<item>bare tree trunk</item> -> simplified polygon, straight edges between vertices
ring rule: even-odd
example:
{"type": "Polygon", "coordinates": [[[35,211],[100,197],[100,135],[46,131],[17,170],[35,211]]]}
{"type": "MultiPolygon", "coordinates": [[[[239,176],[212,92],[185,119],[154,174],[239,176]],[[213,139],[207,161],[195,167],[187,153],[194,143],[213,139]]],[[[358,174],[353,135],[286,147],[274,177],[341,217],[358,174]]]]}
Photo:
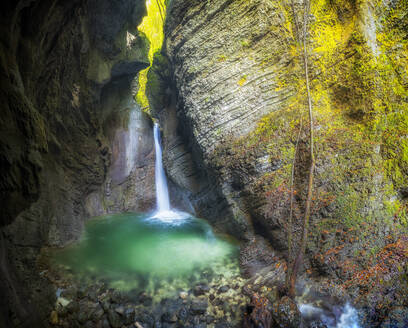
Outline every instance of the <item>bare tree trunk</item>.
{"type": "Polygon", "coordinates": [[[315,163],[314,152],[313,122],[313,112],[312,103],[309,80],[308,62],[307,39],[307,29],[310,6],[309,0],[305,0],[305,4],[303,28],[303,52],[304,70],[306,83],[308,106],[310,129],[309,139],[310,161],[307,198],[303,224],[303,228],[300,245],[300,249],[293,265],[293,268],[290,273],[288,293],[291,298],[295,298],[296,294],[295,287],[298,273],[303,263],[304,256],[306,249],[309,223],[311,214],[312,199],[313,193],[313,184],[315,163]]]}
{"type": "MultiPolygon", "coordinates": [[[[288,261],[290,258],[292,253],[293,239],[293,212],[294,190],[294,180],[296,160],[301,132],[302,132],[303,128],[303,120],[301,116],[300,126],[296,141],[294,154],[292,164],[291,170],[290,185],[290,211],[288,223],[287,227],[288,239],[288,261]]],[[[291,273],[292,268],[288,265],[286,276],[286,286],[289,290],[289,280],[291,273]]]]}

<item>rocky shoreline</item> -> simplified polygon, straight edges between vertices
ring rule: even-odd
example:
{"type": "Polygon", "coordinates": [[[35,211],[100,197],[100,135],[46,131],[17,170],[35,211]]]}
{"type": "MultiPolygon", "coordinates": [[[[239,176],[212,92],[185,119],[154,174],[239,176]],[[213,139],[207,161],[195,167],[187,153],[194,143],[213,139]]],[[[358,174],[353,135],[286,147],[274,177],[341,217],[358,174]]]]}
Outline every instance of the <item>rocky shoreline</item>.
{"type": "Polygon", "coordinates": [[[209,282],[198,283],[189,289],[175,291],[172,296],[165,297],[155,294],[135,289],[127,291],[122,291],[109,287],[109,283],[91,276],[78,280],[57,268],[53,268],[45,273],[57,290],[55,307],[50,314],[49,321],[52,326],[65,327],[110,327],[114,328],[125,327],[219,327],[235,327],[240,325],[249,299],[242,291],[246,279],[238,275],[231,278],[220,276],[215,277],[209,282]]]}

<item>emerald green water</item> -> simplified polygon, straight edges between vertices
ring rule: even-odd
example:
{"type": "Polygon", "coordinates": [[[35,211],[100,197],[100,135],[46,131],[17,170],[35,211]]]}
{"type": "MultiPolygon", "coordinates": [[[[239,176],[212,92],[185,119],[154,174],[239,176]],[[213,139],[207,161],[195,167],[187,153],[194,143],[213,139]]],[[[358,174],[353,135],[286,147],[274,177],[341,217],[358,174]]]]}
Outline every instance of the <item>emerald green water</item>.
{"type": "Polygon", "coordinates": [[[137,289],[154,293],[162,289],[168,291],[186,288],[196,282],[209,281],[221,276],[227,277],[239,274],[237,255],[238,251],[237,245],[223,238],[214,235],[209,225],[203,220],[191,217],[171,222],[165,222],[139,214],[121,214],[101,217],[92,220],[87,223],[84,235],[80,242],[54,254],[54,260],[79,280],[88,278],[104,280],[112,287],[124,290],[137,289]]]}

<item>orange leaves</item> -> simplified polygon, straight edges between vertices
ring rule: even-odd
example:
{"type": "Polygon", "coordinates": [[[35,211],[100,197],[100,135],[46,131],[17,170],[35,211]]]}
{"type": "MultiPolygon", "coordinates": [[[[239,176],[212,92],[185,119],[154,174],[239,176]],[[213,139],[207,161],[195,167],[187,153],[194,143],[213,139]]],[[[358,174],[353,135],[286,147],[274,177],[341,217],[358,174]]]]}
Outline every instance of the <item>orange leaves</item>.
{"type": "Polygon", "coordinates": [[[332,248],[327,251],[326,251],[325,255],[327,256],[334,255],[338,254],[340,250],[342,250],[344,247],[344,245],[339,245],[339,246],[332,248]]]}
{"type": "MultiPolygon", "coordinates": [[[[370,261],[365,269],[353,273],[353,277],[345,283],[345,288],[356,284],[362,287],[371,288],[378,284],[382,284],[385,280],[385,276],[395,276],[399,275],[402,267],[408,264],[408,236],[402,236],[397,241],[388,244],[381,249],[374,258],[370,261]]],[[[385,239],[391,241],[392,237],[389,236],[385,239]]]]}

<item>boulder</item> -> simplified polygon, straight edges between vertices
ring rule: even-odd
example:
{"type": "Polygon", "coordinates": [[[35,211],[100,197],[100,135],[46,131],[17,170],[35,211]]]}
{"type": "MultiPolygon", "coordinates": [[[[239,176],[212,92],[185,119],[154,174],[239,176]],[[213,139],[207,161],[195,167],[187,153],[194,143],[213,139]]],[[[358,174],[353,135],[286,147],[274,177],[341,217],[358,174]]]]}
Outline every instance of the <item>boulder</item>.
{"type": "Polygon", "coordinates": [[[218,293],[224,293],[228,291],[229,290],[229,286],[223,285],[225,286],[221,286],[218,290],[218,293]]]}
{"type": "Polygon", "coordinates": [[[194,315],[199,314],[205,314],[206,311],[208,306],[208,302],[205,300],[194,300],[191,305],[190,310],[194,315]]]}
{"type": "Polygon", "coordinates": [[[115,311],[111,309],[111,310],[108,311],[108,318],[110,325],[114,328],[120,328],[124,322],[123,318],[115,311]]]}
{"type": "Polygon", "coordinates": [[[254,292],[251,297],[251,301],[246,310],[244,318],[243,327],[247,328],[260,327],[271,327],[272,321],[272,317],[271,312],[272,308],[271,304],[267,298],[261,296],[254,292]]]}
{"type": "Polygon", "coordinates": [[[200,296],[205,294],[209,292],[210,289],[208,285],[204,285],[200,284],[201,285],[196,285],[193,290],[193,294],[196,296],[200,296]]]}
{"type": "Polygon", "coordinates": [[[295,302],[291,298],[284,296],[278,301],[273,304],[272,316],[275,323],[276,327],[283,328],[297,328],[301,327],[302,321],[301,314],[295,302]]]}

